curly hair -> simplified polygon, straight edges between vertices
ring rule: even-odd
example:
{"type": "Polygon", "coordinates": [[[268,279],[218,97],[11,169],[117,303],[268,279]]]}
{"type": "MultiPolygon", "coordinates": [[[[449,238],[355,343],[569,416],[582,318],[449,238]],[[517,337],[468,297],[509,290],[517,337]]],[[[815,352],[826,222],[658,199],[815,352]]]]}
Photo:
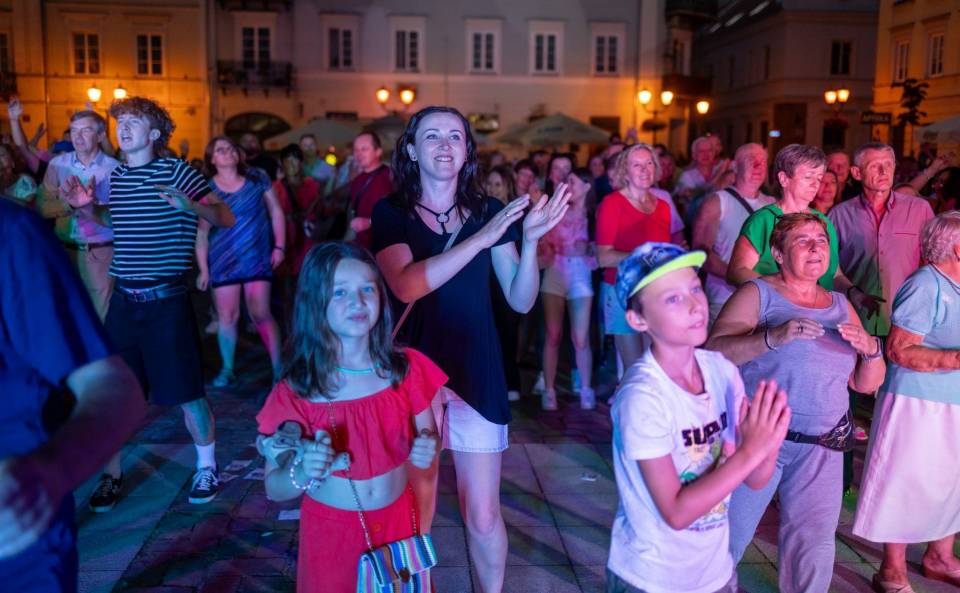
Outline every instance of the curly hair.
{"type": "Polygon", "coordinates": [[[940,214],[926,222],[921,232],[921,251],[924,260],[931,264],[938,264],[949,260],[954,257],[955,246],[960,242],[960,211],[952,210],[940,214]]]}
{"type": "Polygon", "coordinates": [[[116,119],[121,115],[132,115],[146,118],[150,124],[150,128],[160,131],[160,135],[153,143],[154,153],[159,156],[162,150],[166,147],[175,128],[175,124],[166,109],[153,100],[143,97],[130,97],[124,99],[120,99],[113,102],[109,110],[109,115],[116,119]]]}
{"type": "Polygon", "coordinates": [[[423,120],[430,115],[438,113],[445,113],[455,115],[462,123],[467,151],[463,165],[458,174],[455,202],[460,209],[468,211],[477,219],[482,219],[485,207],[484,195],[480,188],[479,167],[476,145],[468,120],[455,108],[444,106],[428,106],[413,115],[402,134],[398,139],[392,158],[393,175],[398,189],[391,199],[400,208],[412,215],[422,193],[419,163],[409,157],[407,146],[416,144],[416,133],[423,120]]]}

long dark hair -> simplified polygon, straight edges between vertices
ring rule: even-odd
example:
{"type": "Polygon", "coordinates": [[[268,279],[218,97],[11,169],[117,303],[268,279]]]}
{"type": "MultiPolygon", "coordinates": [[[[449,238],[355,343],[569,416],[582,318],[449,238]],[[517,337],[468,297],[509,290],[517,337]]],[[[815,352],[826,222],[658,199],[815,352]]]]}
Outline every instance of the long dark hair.
{"type": "Polygon", "coordinates": [[[245,162],[245,152],[234,140],[226,136],[214,136],[208,143],[204,151],[203,168],[202,172],[206,177],[211,178],[217,174],[217,170],[212,161],[215,146],[218,141],[223,141],[228,143],[236,152],[238,156],[237,169],[237,173],[242,176],[246,176],[247,172],[247,166],[245,162]]]}
{"type": "Polygon", "coordinates": [[[421,123],[427,116],[437,113],[446,113],[454,115],[460,120],[463,126],[467,151],[464,163],[458,174],[458,178],[455,202],[460,209],[468,211],[477,219],[482,219],[486,202],[479,183],[479,168],[476,145],[468,120],[455,108],[444,106],[429,106],[414,114],[397,142],[392,158],[393,177],[396,181],[397,190],[391,198],[397,205],[412,215],[422,193],[419,164],[411,159],[407,151],[407,145],[416,145],[416,133],[421,123]]]}
{"type": "Polygon", "coordinates": [[[565,152],[555,152],[550,157],[547,167],[545,178],[545,186],[544,190],[547,195],[550,196],[554,193],[555,187],[550,177],[553,163],[557,160],[564,159],[569,160],[571,167],[571,171],[577,167],[576,157],[573,153],[565,152]]]}
{"type": "Polygon", "coordinates": [[[326,399],[334,399],[329,395],[341,387],[343,379],[337,369],[341,356],[340,338],[331,329],[327,320],[327,309],[332,298],[335,271],[340,262],[346,259],[355,259],[369,266],[375,273],[380,305],[378,320],[370,332],[369,341],[370,355],[379,376],[390,380],[394,388],[402,381],[409,369],[405,355],[394,347],[392,337],[393,322],[383,277],[370,253],[354,244],[338,241],[330,241],[314,246],[308,253],[301,268],[294,305],[292,331],[286,345],[286,363],[282,374],[293,390],[302,397],[309,398],[319,395],[326,399]]]}

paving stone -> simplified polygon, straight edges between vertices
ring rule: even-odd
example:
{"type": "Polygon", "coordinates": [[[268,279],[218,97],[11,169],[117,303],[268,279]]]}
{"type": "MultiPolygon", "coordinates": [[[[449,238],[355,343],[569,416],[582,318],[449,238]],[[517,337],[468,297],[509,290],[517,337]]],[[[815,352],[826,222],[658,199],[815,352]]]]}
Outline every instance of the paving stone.
{"type": "Polygon", "coordinates": [[[546,500],[541,496],[526,494],[505,493],[501,495],[500,500],[501,512],[506,524],[514,527],[535,526],[547,526],[554,525],[554,519],[546,500]]]}
{"type": "Polygon", "coordinates": [[[575,494],[587,496],[598,494],[607,494],[616,493],[616,485],[614,481],[613,474],[609,469],[601,469],[584,466],[561,467],[535,466],[534,470],[545,494],[575,494]],[[585,477],[592,478],[593,482],[583,478],[585,477]]]}
{"type": "Polygon", "coordinates": [[[573,569],[580,587],[583,593],[606,593],[606,575],[605,577],[606,565],[604,564],[593,566],[583,566],[575,565],[573,569]]]}
{"type": "Polygon", "coordinates": [[[573,565],[581,565],[592,566],[605,564],[609,556],[610,534],[610,529],[606,527],[579,526],[571,529],[564,529],[560,531],[561,538],[569,558],[573,565]]]}
{"type": "Polygon", "coordinates": [[[473,593],[473,586],[469,567],[465,566],[454,567],[452,566],[437,566],[431,570],[431,576],[435,585],[436,591],[444,593],[473,593]]]}
{"type": "Polygon", "coordinates": [[[465,528],[451,526],[447,527],[441,526],[434,526],[431,531],[431,536],[438,555],[438,565],[447,567],[458,566],[466,567],[470,565],[467,550],[465,528]]]}
{"type": "Polygon", "coordinates": [[[546,493],[546,498],[558,526],[578,526],[582,525],[611,528],[616,512],[619,499],[617,494],[596,493],[588,495],[546,493]]]}
{"type": "Polygon", "coordinates": [[[558,529],[553,526],[538,526],[514,527],[507,525],[508,547],[507,566],[528,565],[546,566],[559,565],[569,565],[570,561],[565,551],[558,529]]]}
{"type": "Polygon", "coordinates": [[[581,593],[577,578],[570,566],[557,565],[549,566],[508,566],[506,571],[503,590],[512,593],[581,593]]]}
{"type": "Polygon", "coordinates": [[[81,570],[78,575],[78,589],[80,593],[110,593],[121,577],[122,571],[113,570],[91,571],[85,571],[81,570]]]}
{"type": "Polygon", "coordinates": [[[557,443],[553,444],[528,444],[524,446],[532,464],[537,467],[594,467],[603,470],[607,470],[607,465],[594,446],[587,444],[568,444],[557,443]]]}

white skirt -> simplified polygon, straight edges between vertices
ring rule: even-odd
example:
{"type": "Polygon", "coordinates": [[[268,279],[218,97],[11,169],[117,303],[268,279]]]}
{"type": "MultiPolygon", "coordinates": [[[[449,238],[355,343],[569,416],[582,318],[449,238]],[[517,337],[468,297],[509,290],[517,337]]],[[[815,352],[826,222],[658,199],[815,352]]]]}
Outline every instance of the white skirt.
{"type": "Polygon", "coordinates": [[[882,392],[875,406],[873,423],[853,529],[854,534],[869,541],[887,543],[916,543],[933,541],[960,532],[960,405],[930,401],[894,393],[882,392]]]}

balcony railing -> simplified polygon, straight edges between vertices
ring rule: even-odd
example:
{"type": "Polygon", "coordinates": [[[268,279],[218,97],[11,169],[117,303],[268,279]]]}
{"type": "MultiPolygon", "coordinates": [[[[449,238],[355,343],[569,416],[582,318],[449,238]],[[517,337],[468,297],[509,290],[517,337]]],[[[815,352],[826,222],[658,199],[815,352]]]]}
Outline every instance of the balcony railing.
{"type": "Polygon", "coordinates": [[[279,11],[289,9],[293,0],[219,0],[220,8],[227,10],[256,11],[279,11]]]}
{"type": "Polygon", "coordinates": [[[256,89],[282,89],[289,91],[292,86],[292,64],[288,62],[268,62],[257,64],[252,64],[241,61],[218,61],[218,83],[224,91],[229,88],[241,88],[245,90],[256,89]]]}
{"type": "Polygon", "coordinates": [[[708,77],[693,76],[680,74],[665,74],[662,78],[662,88],[672,90],[678,97],[695,98],[702,98],[710,95],[711,89],[712,79],[708,77]]]}

